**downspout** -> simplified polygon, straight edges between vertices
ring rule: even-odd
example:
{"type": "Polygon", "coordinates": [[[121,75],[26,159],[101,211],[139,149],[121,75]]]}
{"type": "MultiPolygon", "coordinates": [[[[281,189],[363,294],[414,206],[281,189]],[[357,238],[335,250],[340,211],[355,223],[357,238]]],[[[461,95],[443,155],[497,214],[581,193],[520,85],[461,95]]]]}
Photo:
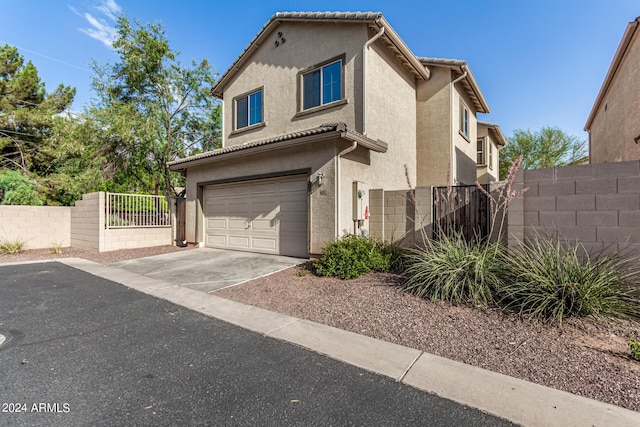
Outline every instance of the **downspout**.
{"type": "Polygon", "coordinates": [[[340,158],[344,155],[348,154],[356,149],[358,145],[357,141],[353,141],[353,145],[349,147],[340,152],[336,157],[336,187],[335,191],[336,197],[336,239],[340,238],[340,175],[341,171],[340,164],[340,158]]]}
{"type": "Polygon", "coordinates": [[[366,130],[367,114],[367,93],[366,86],[367,64],[367,52],[370,46],[384,34],[385,28],[386,27],[382,26],[377,34],[366,42],[363,47],[362,58],[362,92],[362,134],[366,136],[367,134],[366,130]]]}
{"type": "MultiPolygon", "coordinates": [[[[366,136],[366,119],[367,115],[366,100],[366,86],[367,52],[371,44],[380,38],[384,33],[386,27],[382,26],[381,27],[377,34],[366,42],[363,47],[362,58],[362,129],[361,133],[366,136]]],[[[357,141],[354,141],[351,147],[349,147],[339,153],[336,157],[336,176],[335,183],[336,211],[335,215],[336,219],[336,228],[335,232],[336,238],[340,238],[340,232],[341,228],[340,219],[341,206],[340,199],[340,180],[341,174],[340,159],[345,155],[355,150],[358,145],[357,141]]]]}
{"type": "Polygon", "coordinates": [[[451,108],[450,122],[451,124],[450,155],[450,163],[449,168],[450,174],[449,181],[447,184],[448,186],[454,184],[456,173],[454,160],[455,150],[455,122],[454,118],[456,113],[455,114],[454,100],[455,88],[455,84],[466,77],[468,73],[464,66],[460,68],[465,72],[462,75],[452,81],[451,88],[451,94],[450,98],[451,108]]]}

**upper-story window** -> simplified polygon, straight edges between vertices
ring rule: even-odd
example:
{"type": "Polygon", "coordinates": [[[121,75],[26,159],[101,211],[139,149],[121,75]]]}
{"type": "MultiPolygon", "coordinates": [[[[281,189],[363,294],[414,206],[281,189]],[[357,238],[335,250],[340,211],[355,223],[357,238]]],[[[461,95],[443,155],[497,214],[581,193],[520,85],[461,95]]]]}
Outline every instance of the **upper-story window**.
{"type": "Polygon", "coordinates": [[[462,101],[460,101],[460,133],[463,135],[468,139],[469,137],[469,111],[462,101]]]}
{"type": "Polygon", "coordinates": [[[340,59],[314,68],[302,74],[302,92],[303,110],[331,103],[342,99],[342,60],[340,59]]]}
{"type": "Polygon", "coordinates": [[[262,123],[263,121],[263,93],[262,88],[258,90],[254,91],[236,98],[235,100],[236,122],[236,129],[240,129],[262,123]]]}
{"type": "Polygon", "coordinates": [[[477,141],[477,165],[484,165],[485,163],[485,138],[478,138],[477,141]]]}

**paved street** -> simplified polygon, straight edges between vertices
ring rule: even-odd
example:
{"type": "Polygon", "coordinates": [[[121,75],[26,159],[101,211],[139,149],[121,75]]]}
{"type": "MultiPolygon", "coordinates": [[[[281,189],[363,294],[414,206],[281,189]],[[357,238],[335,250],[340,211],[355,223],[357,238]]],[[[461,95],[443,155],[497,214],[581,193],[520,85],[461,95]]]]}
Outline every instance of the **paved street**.
{"type": "Polygon", "coordinates": [[[8,338],[0,348],[0,402],[3,406],[0,416],[0,425],[335,425],[487,425],[510,425],[504,421],[481,412],[417,390],[386,377],[368,372],[293,345],[240,328],[58,263],[0,266],[0,333],[8,338]],[[18,408],[27,412],[6,412],[18,408]]]}

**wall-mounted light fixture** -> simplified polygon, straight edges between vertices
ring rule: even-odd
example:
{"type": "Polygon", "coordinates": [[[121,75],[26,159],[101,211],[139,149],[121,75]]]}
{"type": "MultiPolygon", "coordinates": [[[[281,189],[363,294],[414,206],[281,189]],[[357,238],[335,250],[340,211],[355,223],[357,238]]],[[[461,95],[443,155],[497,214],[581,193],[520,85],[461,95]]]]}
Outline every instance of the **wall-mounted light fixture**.
{"type": "Polygon", "coordinates": [[[322,186],[324,181],[324,176],[325,178],[324,172],[319,172],[317,176],[317,184],[318,186],[322,186]]]}

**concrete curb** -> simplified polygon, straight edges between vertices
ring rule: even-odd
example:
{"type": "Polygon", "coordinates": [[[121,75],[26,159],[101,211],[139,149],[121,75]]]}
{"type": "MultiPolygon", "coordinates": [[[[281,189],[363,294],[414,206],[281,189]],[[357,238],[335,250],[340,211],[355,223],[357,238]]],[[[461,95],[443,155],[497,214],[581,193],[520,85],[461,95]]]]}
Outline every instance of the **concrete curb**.
{"type": "Polygon", "coordinates": [[[601,426],[634,427],[640,425],[640,413],[623,408],[532,383],[388,342],[247,305],[177,285],[172,285],[132,273],[77,258],[63,258],[55,261],[121,284],[153,296],[262,334],[301,346],[330,357],[391,378],[419,389],[495,415],[526,426],[601,426]]]}

